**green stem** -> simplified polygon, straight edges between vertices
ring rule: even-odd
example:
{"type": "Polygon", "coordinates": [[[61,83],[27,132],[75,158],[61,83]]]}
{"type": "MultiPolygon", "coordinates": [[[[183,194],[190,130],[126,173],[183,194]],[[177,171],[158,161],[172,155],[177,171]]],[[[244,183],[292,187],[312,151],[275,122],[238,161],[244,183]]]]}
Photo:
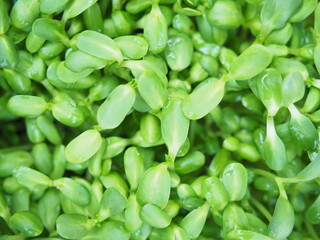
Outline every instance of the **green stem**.
{"type": "Polygon", "coordinates": [[[54,95],[58,94],[58,91],[49,83],[47,79],[46,79],[41,82],[41,83],[52,96],[56,96],[54,95]]]}
{"type": "Polygon", "coordinates": [[[279,177],[271,173],[264,170],[258,169],[251,169],[253,172],[259,175],[264,176],[268,178],[270,178],[276,181],[276,177],[277,178],[279,177]]]}
{"type": "Polygon", "coordinates": [[[296,178],[281,178],[281,181],[284,183],[298,183],[302,182],[309,181],[309,180],[300,179],[296,178]]]}
{"type": "Polygon", "coordinates": [[[259,210],[262,214],[269,222],[271,221],[272,217],[271,213],[256,199],[253,197],[251,197],[249,201],[253,204],[255,208],[259,210]]]}
{"type": "Polygon", "coordinates": [[[282,178],[277,177],[275,180],[277,184],[280,194],[280,196],[281,196],[287,199],[287,194],[284,187],[284,183],[282,179],[282,178]]]}
{"type": "Polygon", "coordinates": [[[309,233],[313,240],[320,240],[315,230],[314,231],[314,227],[310,224],[311,223],[305,222],[306,227],[308,232],[309,233]]]}
{"type": "Polygon", "coordinates": [[[287,198],[287,195],[284,187],[284,183],[287,183],[285,179],[286,178],[281,178],[271,173],[264,170],[256,169],[252,169],[252,171],[256,174],[269,178],[273,179],[277,184],[281,197],[282,196],[286,198],[287,198]]]}

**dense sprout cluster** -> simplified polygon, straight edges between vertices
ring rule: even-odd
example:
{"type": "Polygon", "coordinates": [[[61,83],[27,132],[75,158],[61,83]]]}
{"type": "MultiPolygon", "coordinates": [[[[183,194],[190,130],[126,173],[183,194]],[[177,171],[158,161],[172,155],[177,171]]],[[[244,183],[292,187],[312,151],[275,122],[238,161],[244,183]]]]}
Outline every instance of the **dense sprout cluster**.
{"type": "Polygon", "coordinates": [[[320,90],[320,6],[316,0],[16,0],[0,0],[0,240],[40,239],[45,240],[72,239],[95,240],[216,240],[220,239],[233,240],[319,240],[320,228],[320,156],[319,152],[320,90]]]}

